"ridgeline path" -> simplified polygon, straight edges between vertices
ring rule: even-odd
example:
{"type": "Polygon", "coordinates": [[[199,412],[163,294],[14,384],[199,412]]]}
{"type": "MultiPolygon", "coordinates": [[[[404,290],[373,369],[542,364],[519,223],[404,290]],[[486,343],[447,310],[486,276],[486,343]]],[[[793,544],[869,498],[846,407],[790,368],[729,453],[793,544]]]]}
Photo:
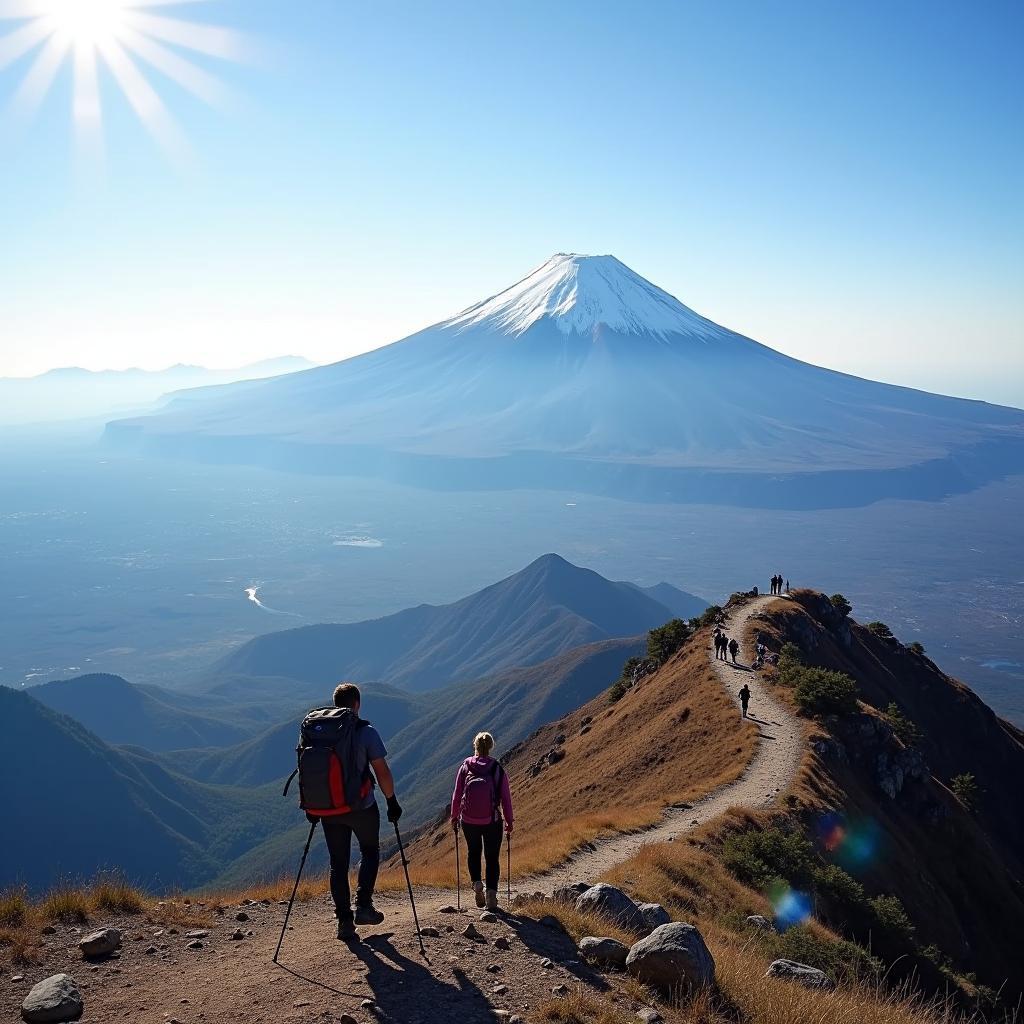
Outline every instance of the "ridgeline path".
{"type": "MultiPolygon", "coordinates": [[[[386,919],[380,926],[359,928],[363,941],[349,945],[337,942],[330,901],[326,896],[296,905],[278,966],[271,961],[284,916],[284,906],[268,901],[217,908],[213,902],[193,905],[200,919],[174,928],[147,916],[94,915],[88,926],[61,924],[42,938],[40,962],[0,974],[0,1016],[14,1021],[31,985],[57,972],[70,973],[79,984],[85,1003],[83,1018],[94,1024],[209,1024],[234,1021],[256,1024],[323,1022],[425,1024],[443,1017],[474,1024],[521,1020],[543,1001],[578,988],[602,994],[634,1012],[643,1006],[616,974],[601,974],[580,961],[573,941],[562,933],[504,910],[484,923],[464,887],[462,914],[451,912],[455,891],[419,889],[417,902],[427,955],[421,956],[406,892],[377,894],[376,902],[386,919]],[[111,925],[122,930],[124,947],[110,959],[85,962],[76,945],[86,931],[111,925]],[[472,921],[482,938],[471,939],[460,933],[472,921]]],[[[688,808],[669,808],[659,824],[641,832],[597,841],[559,867],[515,883],[519,891],[549,890],[568,881],[593,880],[646,844],[666,841],[734,806],[757,808],[770,805],[794,778],[801,757],[803,729],[794,716],[772,698],[746,660],[736,665],[716,660],[708,646],[715,672],[734,700],[744,680],[752,691],[751,719],[761,732],[757,752],[741,777],[688,808]]],[[[740,640],[745,660],[753,652],[751,617],[778,598],[761,596],[732,611],[726,629],[740,640]]]]}
{"type": "Polygon", "coordinates": [[[757,672],[750,669],[755,647],[751,618],[771,604],[786,598],[768,595],[755,598],[728,613],[725,631],[739,640],[741,648],[736,664],[715,658],[713,641],[709,642],[708,653],[714,671],[736,704],[738,716],[740,705],[738,691],[745,682],[752,692],[748,717],[759,729],[757,752],[740,777],[691,805],[667,808],[660,822],[650,828],[633,833],[593,841],[590,846],[549,871],[517,880],[513,888],[525,892],[546,891],[577,881],[592,881],[634,854],[645,845],[673,839],[733,807],[760,808],[769,806],[794,780],[803,752],[803,726],[793,713],[773,697],[757,672]]]}

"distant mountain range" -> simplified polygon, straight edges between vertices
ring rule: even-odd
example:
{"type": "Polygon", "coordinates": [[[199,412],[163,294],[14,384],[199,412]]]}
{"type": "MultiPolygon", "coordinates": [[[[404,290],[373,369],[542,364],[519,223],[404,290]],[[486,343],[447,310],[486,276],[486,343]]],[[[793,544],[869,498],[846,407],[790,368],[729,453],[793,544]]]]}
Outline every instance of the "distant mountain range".
{"type": "Polygon", "coordinates": [[[1024,469],[1024,412],[864,380],[792,359],[702,317],[610,256],[562,254],[554,256],[517,283],[452,318],[384,348],[296,376],[191,396],[154,414],[107,425],[109,441],[153,452],[310,471],[379,477],[441,489],[553,488],[656,501],[692,501],[772,507],[825,507],[864,504],[888,497],[935,499],[1024,469]]]}
{"type": "Polygon", "coordinates": [[[210,369],[199,366],[180,364],[156,372],[137,369],[92,371],[79,367],[58,368],[30,378],[0,378],[0,425],[27,424],[119,415],[141,410],[172,392],[274,377],[311,368],[316,365],[301,357],[287,356],[266,360],[231,369],[210,369]]]}
{"type": "Polygon", "coordinates": [[[254,638],[220,661],[206,676],[209,683],[225,677],[273,676],[329,686],[341,679],[378,680],[416,692],[433,689],[461,681],[476,680],[514,666],[530,666],[580,646],[614,638],[639,635],[675,616],[698,616],[708,602],[662,583],[652,593],[629,583],[610,582],[591,570],[576,567],[556,554],[547,554],[506,579],[447,606],[422,605],[379,619],[349,624],[326,624],[296,628],[254,638]]]}

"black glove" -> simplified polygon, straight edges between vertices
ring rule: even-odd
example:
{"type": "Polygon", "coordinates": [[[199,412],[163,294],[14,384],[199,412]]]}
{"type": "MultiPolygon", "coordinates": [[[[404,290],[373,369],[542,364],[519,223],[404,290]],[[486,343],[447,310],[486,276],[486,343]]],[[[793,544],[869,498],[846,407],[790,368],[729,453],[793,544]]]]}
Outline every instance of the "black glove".
{"type": "Polygon", "coordinates": [[[397,800],[396,795],[386,798],[387,808],[387,818],[389,822],[394,823],[398,822],[402,814],[402,809],[397,800]]]}

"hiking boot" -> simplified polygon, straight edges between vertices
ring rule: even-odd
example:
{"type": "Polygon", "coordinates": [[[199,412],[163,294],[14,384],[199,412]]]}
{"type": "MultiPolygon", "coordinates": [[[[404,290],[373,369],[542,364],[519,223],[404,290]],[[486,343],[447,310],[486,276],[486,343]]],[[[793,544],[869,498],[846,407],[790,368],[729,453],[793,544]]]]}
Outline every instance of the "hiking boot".
{"type": "Polygon", "coordinates": [[[485,907],[485,898],[483,882],[481,881],[477,881],[473,883],[474,887],[476,907],[483,908],[485,907]]]}
{"type": "Polygon", "coordinates": [[[374,925],[382,923],[386,916],[381,912],[375,909],[372,904],[365,906],[357,906],[355,910],[355,923],[362,925],[374,925]]]}
{"type": "Polygon", "coordinates": [[[485,901],[486,909],[492,911],[497,911],[499,908],[497,897],[497,891],[493,889],[487,889],[485,901]]]}
{"type": "Polygon", "coordinates": [[[337,938],[342,941],[351,942],[360,940],[352,919],[345,919],[339,920],[337,928],[337,938]]]}

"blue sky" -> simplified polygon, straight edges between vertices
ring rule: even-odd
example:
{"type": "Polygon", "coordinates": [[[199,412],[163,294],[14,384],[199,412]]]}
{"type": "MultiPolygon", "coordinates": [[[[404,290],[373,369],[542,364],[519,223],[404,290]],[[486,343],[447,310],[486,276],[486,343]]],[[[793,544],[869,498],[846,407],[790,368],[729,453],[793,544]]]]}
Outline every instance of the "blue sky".
{"type": "MultiPolygon", "coordinates": [[[[1021,4],[667,2],[351,3],[346,0],[243,0],[169,5],[154,14],[231,27],[247,35],[244,62],[195,57],[233,91],[227,110],[206,107],[157,71],[148,75],[190,144],[191,158],[177,163],[152,141],[106,72],[101,71],[106,155],[100,170],[73,143],[70,66],[63,68],[41,109],[27,126],[8,116],[0,139],[0,374],[26,374],[57,365],[157,367],[180,361],[229,366],[287,352],[329,362],[399,338],[508,285],[556,251],[610,252],[708,317],[800,358],[879,379],[1024,406],[1024,84],[1019,55],[1024,19],[1021,4]]],[[[6,107],[33,60],[29,53],[0,71],[0,106],[6,107]]]]}

